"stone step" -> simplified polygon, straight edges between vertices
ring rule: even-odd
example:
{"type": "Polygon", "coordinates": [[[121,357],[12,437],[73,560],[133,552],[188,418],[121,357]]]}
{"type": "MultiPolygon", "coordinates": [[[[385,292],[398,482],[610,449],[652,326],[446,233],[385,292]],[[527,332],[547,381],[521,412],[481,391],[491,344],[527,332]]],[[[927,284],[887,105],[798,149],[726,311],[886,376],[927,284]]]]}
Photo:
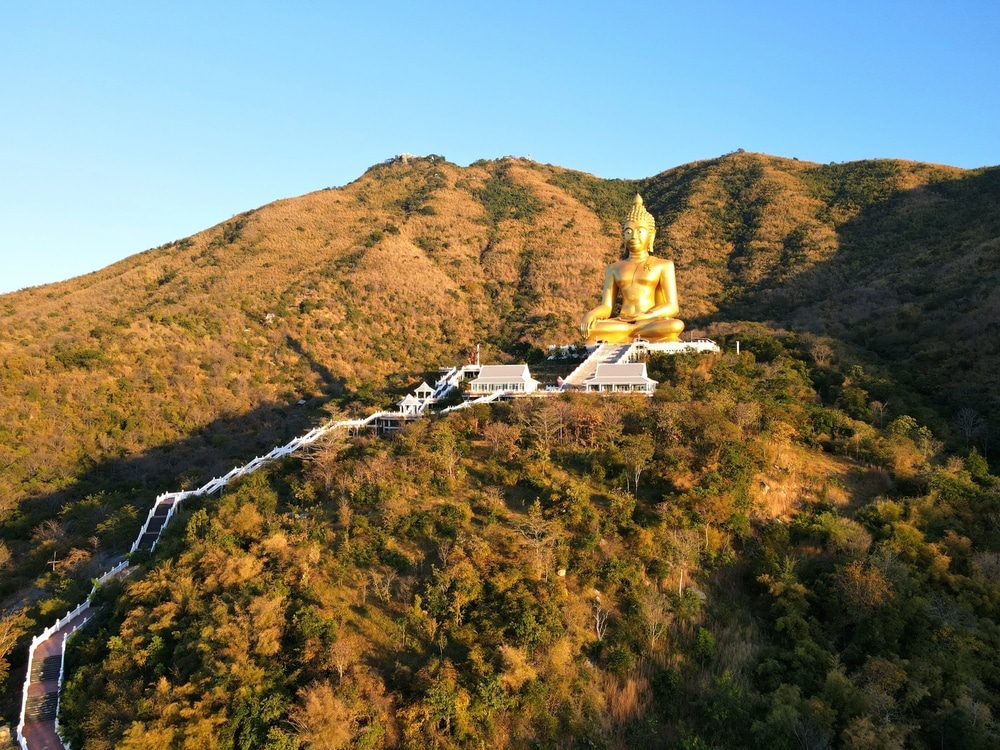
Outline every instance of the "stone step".
{"type": "Polygon", "coordinates": [[[52,692],[29,697],[26,703],[25,710],[26,719],[37,721],[55,720],[58,701],[58,696],[56,692],[52,692]]]}
{"type": "Polygon", "coordinates": [[[598,364],[619,362],[632,345],[628,344],[613,345],[603,344],[593,351],[588,358],[575,369],[565,380],[563,388],[582,387],[587,378],[595,372],[598,364]]]}
{"type": "Polygon", "coordinates": [[[30,682],[35,683],[58,679],[61,662],[61,654],[56,654],[40,659],[33,659],[30,682]]]}

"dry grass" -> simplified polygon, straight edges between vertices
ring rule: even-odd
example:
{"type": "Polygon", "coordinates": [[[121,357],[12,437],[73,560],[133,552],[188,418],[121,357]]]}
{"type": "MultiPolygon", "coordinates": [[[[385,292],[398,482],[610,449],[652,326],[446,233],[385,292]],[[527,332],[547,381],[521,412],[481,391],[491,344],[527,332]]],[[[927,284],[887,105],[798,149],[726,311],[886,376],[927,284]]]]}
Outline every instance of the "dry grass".
{"type": "Polygon", "coordinates": [[[766,517],[789,519],[799,506],[822,499],[842,508],[858,507],[886,491],[890,480],[884,470],[861,466],[848,458],[809,450],[800,446],[790,444],[782,449],[779,461],[765,474],[759,477],[755,491],[758,506],[766,517]]]}
{"type": "MultiPolygon", "coordinates": [[[[204,458],[220,455],[195,437],[225,420],[315,394],[329,396],[367,384],[379,387],[394,378],[419,379],[427,368],[460,360],[480,342],[502,357],[516,345],[574,342],[580,314],[596,302],[604,266],[621,251],[596,212],[550,180],[567,171],[518,159],[463,167],[417,158],[407,164],[377,166],[346,187],[275,201],[175,243],[143,252],[89,275],[0,297],[0,514],[7,515],[29,497],[50,496],[54,513],[66,490],[84,477],[100,486],[132,487],[149,474],[134,460],[118,478],[87,470],[149,455],[170,478],[192,470],[189,482],[203,480],[204,458]],[[492,221],[478,193],[502,172],[510,184],[531,194],[537,209],[530,219],[492,221]]],[[[946,285],[934,265],[897,266],[892,285],[880,271],[870,283],[851,265],[828,270],[842,254],[842,223],[856,219],[861,209],[841,206],[815,186],[818,175],[833,187],[851,165],[824,167],[754,154],[735,154],[671,170],[647,182],[651,194],[673,190],[677,197],[660,212],[656,251],[676,260],[682,319],[715,315],[734,297],[763,293],[789,270],[784,248],[791,231],[800,232],[801,253],[785,292],[803,300],[798,317],[808,325],[864,324],[885,300],[903,305],[899,280],[921,285],[932,272],[935,286],[972,302],[957,316],[949,339],[921,333],[917,346],[946,382],[951,350],[991,340],[986,327],[1000,307],[995,276],[995,232],[955,239],[936,234],[913,253],[950,254],[946,285]],[[761,196],[757,224],[747,244],[750,257],[736,257],[730,227],[721,217],[743,198],[731,186],[741,170],[759,171],[746,185],[747,196],[761,196]],[[839,307],[816,305],[841,293],[839,307]],[[983,295],[965,289],[972,279],[984,288],[983,295]]],[[[817,470],[793,465],[762,478],[770,488],[760,499],[771,515],[784,515],[798,501],[823,492],[839,503],[873,490],[879,479],[831,465],[817,470]]],[[[976,174],[899,161],[894,178],[898,188],[911,189],[892,220],[924,223],[939,234],[937,217],[960,204],[933,188],[937,180],[971,183],[976,174]]],[[[994,383],[996,354],[979,347],[959,375],[994,383]]],[[[884,233],[854,241],[900,243],[884,233]]],[[[973,218],[987,228],[993,214],[982,209],[973,218]]],[[[26,551],[13,544],[15,564],[26,551]]],[[[920,313],[919,299],[903,312],[920,313]]],[[[760,308],[741,308],[760,319],[760,308]]]]}

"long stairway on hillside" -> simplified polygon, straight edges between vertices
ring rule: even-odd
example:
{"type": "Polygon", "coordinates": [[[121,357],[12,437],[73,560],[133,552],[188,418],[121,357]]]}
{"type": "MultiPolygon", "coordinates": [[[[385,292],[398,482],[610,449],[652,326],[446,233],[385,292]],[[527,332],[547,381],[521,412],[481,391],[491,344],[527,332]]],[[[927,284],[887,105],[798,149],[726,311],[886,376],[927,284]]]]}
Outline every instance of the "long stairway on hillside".
{"type": "MultiPolygon", "coordinates": [[[[100,585],[113,578],[127,576],[131,568],[126,559],[96,580],[90,596],[75,609],[33,638],[28,657],[29,664],[22,693],[22,706],[17,732],[18,742],[22,750],[51,750],[64,746],[57,730],[58,697],[63,677],[62,669],[66,638],[87,623],[97,610],[91,607],[91,600],[100,585]]],[[[478,364],[451,368],[436,383],[433,389],[425,384],[411,397],[418,408],[415,413],[378,411],[364,418],[334,421],[318,427],[263,456],[259,456],[243,466],[236,467],[225,476],[215,478],[196,490],[163,493],[157,497],[130,552],[152,552],[181,502],[187,497],[212,495],[236,478],[250,474],[269,462],[283,457],[314,443],[324,435],[336,429],[356,430],[377,423],[381,417],[423,416],[428,406],[445,397],[465,376],[481,370],[478,364]]],[[[585,382],[602,363],[615,364],[629,362],[640,344],[599,344],[565,380],[561,389],[583,389],[585,382]]],[[[497,400],[510,394],[505,391],[497,391],[442,409],[443,413],[497,400]]],[[[713,351],[719,351],[714,342],[707,342],[713,351]]],[[[682,350],[692,345],[679,345],[682,350]]]]}
{"type": "MultiPolygon", "coordinates": [[[[62,676],[62,661],[67,637],[87,622],[96,612],[90,602],[99,585],[112,578],[128,575],[130,569],[127,561],[123,561],[97,579],[90,596],[75,609],[33,638],[28,657],[29,667],[22,693],[21,714],[17,729],[18,743],[22,750],[54,750],[65,747],[58,733],[56,720],[62,676]]],[[[213,479],[197,490],[164,493],[158,496],[130,551],[151,552],[182,501],[189,496],[206,496],[218,491],[233,479],[250,474],[269,462],[289,455],[315,442],[325,434],[336,429],[356,430],[377,423],[380,417],[399,416],[401,412],[378,411],[365,418],[333,421],[316,428],[263,456],[259,456],[243,466],[236,467],[224,476],[213,479]]],[[[420,410],[413,416],[422,416],[429,405],[446,396],[468,374],[479,370],[478,364],[452,368],[439,379],[432,390],[426,383],[413,397],[420,410]]],[[[501,397],[505,392],[497,392],[487,397],[460,404],[456,408],[501,397]]]]}
{"type": "Polygon", "coordinates": [[[582,389],[586,380],[592,375],[600,364],[613,364],[627,361],[630,354],[636,344],[629,343],[625,344],[600,344],[563,382],[560,390],[582,389]]]}
{"type": "Polygon", "coordinates": [[[56,691],[51,689],[58,679],[61,666],[62,653],[54,653],[35,660],[32,664],[30,679],[31,684],[47,683],[49,685],[37,688],[33,695],[29,696],[26,702],[26,719],[40,721],[54,720],[56,716],[57,700],[58,696],[56,691]]]}
{"type": "Polygon", "coordinates": [[[64,644],[67,635],[85,624],[97,610],[87,607],[78,609],[78,614],[66,618],[65,622],[60,621],[62,627],[47,629],[48,635],[38,642],[29,658],[29,667],[22,699],[22,719],[18,729],[20,747],[30,750],[55,750],[64,746],[56,730],[56,722],[64,644]]]}
{"type": "Polygon", "coordinates": [[[176,503],[176,498],[168,498],[157,505],[148,525],[140,537],[137,549],[145,551],[151,551],[159,537],[170,516],[170,511],[176,503]]]}

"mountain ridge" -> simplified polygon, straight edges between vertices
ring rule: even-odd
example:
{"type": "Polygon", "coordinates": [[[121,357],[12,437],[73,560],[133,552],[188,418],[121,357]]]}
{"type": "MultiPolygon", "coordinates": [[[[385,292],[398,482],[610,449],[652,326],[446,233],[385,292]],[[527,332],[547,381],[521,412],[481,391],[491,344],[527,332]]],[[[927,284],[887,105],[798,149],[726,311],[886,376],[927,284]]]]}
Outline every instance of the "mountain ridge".
{"type": "MultiPolygon", "coordinates": [[[[911,384],[954,408],[972,405],[995,422],[1000,408],[987,397],[996,384],[995,351],[980,346],[998,311],[995,241],[1000,235],[998,169],[965,170],[892,160],[823,165],[755,154],[736,153],[671,169],[645,180],[605,180],[513,157],[458,168],[437,155],[375,165],[349,185],[266,204],[184,239],[139,254],[75,280],[0,296],[0,350],[7,372],[0,408],[21,431],[25,401],[83,436],[73,416],[58,414],[60,397],[77,403],[116,399],[126,431],[107,424],[107,449],[127,452],[179,436],[217,415],[241,413],[256,404],[290,402],[316,394],[370,393],[372,387],[405,371],[417,372],[461,359],[479,343],[486,357],[524,357],[534,348],[579,340],[576,322],[597,297],[603,268],[619,251],[616,223],[635,192],[642,192],[658,223],[656,252],[676,260],[682,318],[698,333],[731,321],[757,321],[821,337],[835,332],[833,344],[866,350],[882,365],[906,359],[912,349],[936,376],[911,384]],[[899,292],[910,290],[896,310],[885,310],[893,294],[877,267],[890,259],[899,292]],[[165,404],[163,384],[202,391],[179,409],[165,404]],[[900,238],[896,228],[915,219],[929,233],[900,238]],[[949,260],[941,274],[933,264],[936,255],[949,260]],[[949,369],[948,351],[966,364],[949,369]],[[115,393],[125,381],[135,392],[115,393]]],[[[14,481],[0,498],[21,497],[14,481]]]]}
{"type": "MultiPolygon", "coordinates": [[[[544,363],[545,345],[579,342],[577,321],[598,297],[604,266],[620,253],[617,224],[637,191],[658,221],[656,253],[676,260],[682,316],[692,334],[711,334],[729,348],[739,339],[767,376],[782,372],[782,357],[795,356],[790,382],[809,375],[800,392],[828,408],[807,430],[807,450],[850,450],[860,456],[868,425],[893,423],[929,456],[945,441],[961,453],[974,446],[991,458],[989,438],[1000,409],[990,398],[997,385],[998,239],[1000,235],[1000,169],[965,170],[891,160],[824,165],[736,152],[636,180],[608,180],[512,157],[458,168],[437,155],[375,165],[349,185],[276,201],[78,279],[0,296],[0,555],[6,596],[33,590],[31,616],[42,619],[75,600],[105,556],[130,542],[151,496],[165,486],[191,488],[314,424],[332,409],[360,412],[388,402],[442,364],[461,361],[481,342],[486,360],[544,363]]],[[[681,400],[710,381],[712,367],[664,369],[664,398],[681,400]]],[[[865,446],[873,461],[888,461],[898,486],[920,488],[925,480],[904,460],[865,446]]],[[[742,377],[747,368],[723,357],[716,377],[742,377]]],[[[674,476],[664,487],[682,488],[693,480],[674,476]]],[[[656,429],[677,439],[668,416],[656,429]]],[[[694,445],[713,442],[691,427],[694,445]]]]}

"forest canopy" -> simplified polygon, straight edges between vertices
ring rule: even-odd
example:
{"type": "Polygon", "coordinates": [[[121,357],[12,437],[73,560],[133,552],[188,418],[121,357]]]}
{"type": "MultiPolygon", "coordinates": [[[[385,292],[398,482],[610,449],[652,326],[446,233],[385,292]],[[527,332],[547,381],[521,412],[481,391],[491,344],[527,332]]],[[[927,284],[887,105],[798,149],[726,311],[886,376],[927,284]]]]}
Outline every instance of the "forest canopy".
{"type": "Polygon", "coordinates": [[[739,151],[636,180],[608,180],[524,159],[484,160],[463,168],[435,155],[379,163],[351,184],[271,203],[78,279],[0,296],[0,666],[7,723],[17,723],[29,638],[85,598],[94,578],[124,558],[154,498],[163,491],[193,489],[337,415],[388,408],[443,365],[465,363],[480,346],[483,362],[527,362],[546,384],[568,372],[546,358],[549,345],[580,345],[579,315],[596,303],[605,266],[621,253],[617,223],[638,191],[657,220],[656,254],[674,259],[685,334],[718,340],[723,356],[650,359],[649,372],[660,384],[652,401],[556,396],[416,423],[395,439],[362,436],[274,466],[215,497],[186,503],[154,555],[132,554],[132,576],[100,593],[100,616],[71,648],[63,726],[80,746],[271,747],[436,745],[740,747],[974,747],[995,745],[996,424],[1000,424],[1000,168],[965,170],[892,159],[823,165],[739,151]]]}
{"type": "Polygon", "coordinates": [[[654,399],[570,396],[515,401],[410,424],[394,438],[332,439],[301,460],[289,459],[226,490],[221,499],[188,504],[141,575],[107,592],[100,622],[75,642],[61,721],[75,747],[510,747],[591,745],[613,747],[991,747],[995,742],[999,528],[975,522],[1000,512],[997,483],[978,454],[945,460],[912,419],[859,421],[819,396],[797,339],[774,339],[766,363],[751,354],[657,358],[649,366],[664,381],[654,399]]]}

